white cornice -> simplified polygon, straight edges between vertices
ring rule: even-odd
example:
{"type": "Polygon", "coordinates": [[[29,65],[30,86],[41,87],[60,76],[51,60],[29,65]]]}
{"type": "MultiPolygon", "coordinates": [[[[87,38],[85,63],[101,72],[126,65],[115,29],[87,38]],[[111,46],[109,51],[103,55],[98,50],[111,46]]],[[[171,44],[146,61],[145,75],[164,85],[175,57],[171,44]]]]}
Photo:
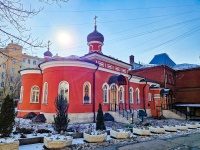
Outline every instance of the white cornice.
{"type": "Polygon", "coordinates": [[[46,62],[40,65],[41,70],[43,70],[47,68],[53,67],[64,66],[68,66],[81,67],[85,68],[96,69],[96,65],[94,64],[90,64],[92,63],[78,61],[64,60],[65,61],[61,60],[63,61],[52,61],[46,62]]]}
{"type": "Polygon", "coordinates": [[[97,59],[110,63],[112,63],[121,67],[123,67],[127,69],[131,68],[131,65],[126,64],[122,62],[115,60],[111,58],[109,58],[101,54],[95,53],[85,56],[82,56],[89,59],[97,59]]]}
{"type": "Polygon", "coordinates": [[[100,66],[98,70],[111,73],[118,75],[121,74],[124,76],[128,77],[130,75],[126,74],[112,70],[101,67],[100,66]]]}
{"type": "Polygon", "coordinates": [[[97,43],[103,45],[104,45],[102,42],[98,41],[90,41],[92,42],[88,42],[88,45],[95,43],[97,43]]]}
{"type": "Polygon", "coordinates": [[[21,76],[22,75],[27,74],[41,74],[41,71],[39,70],[33,70],[29,69],[31,70],[24,70],[20,71],[21,76]]]}

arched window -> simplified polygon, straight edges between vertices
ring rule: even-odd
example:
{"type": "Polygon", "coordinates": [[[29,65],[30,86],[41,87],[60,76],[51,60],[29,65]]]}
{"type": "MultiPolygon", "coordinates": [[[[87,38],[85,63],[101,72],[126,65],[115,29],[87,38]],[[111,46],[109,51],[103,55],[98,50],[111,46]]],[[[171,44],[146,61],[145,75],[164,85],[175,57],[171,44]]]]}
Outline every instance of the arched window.
{"type": "Polygon", "coordinates": [[[31,103],[39,103],[39,87],[37,86],[33,86],[31,89],[31,103]]]}
{"type": "Polygon", "coordinates": [[[48,90],[48,83],[46,82],[44,83],[43,92],[43,102],[41,103],[46,104],[47,104],[48,90]]]}
{"type": "Polygon", "coordinates": [[[108,103],[108,87],[109,87],[107,83],[104,83],[102,87],[103,91],[103,103],[108,103]]]}
{"type": "Polygon", "coordinates": [[[137,104],[140,104],[140,92],[138,88],[136,90],[136,100],[137,104]]]}
{"type": "Polygon", "coordinates": [[[59,85],[59,92],[58,90],[59,95],[62,95],[69,103],[69,83],[65,81],[61,81],[59,85]]]}
{"type": "Polygon", "coordinates": [[[132,103],[134,103],[133,94],[133,89],[134,88],[130,87],[129,92],[129,97],[130,103],[134,104],[132,103]]]}
{"type": "Polygon", "coordinates": [[[23,94],[24,90],[23,86],[21,86],[20,93],[20,98],[19,103],[22,103],[23,98],[23,94]]]}
{"type": "Polygon", "coordinates": [[[91,103],[91,84],[89,82],[85,82],[83,86],[83,102],[84,104],[88,104],[91,103]]]}
{"type": "Polygon", "coordinates": [[[124,103],[124,88],[125,87],[121,86],[119,88],[119,97],[120,103],[124,103]]]}

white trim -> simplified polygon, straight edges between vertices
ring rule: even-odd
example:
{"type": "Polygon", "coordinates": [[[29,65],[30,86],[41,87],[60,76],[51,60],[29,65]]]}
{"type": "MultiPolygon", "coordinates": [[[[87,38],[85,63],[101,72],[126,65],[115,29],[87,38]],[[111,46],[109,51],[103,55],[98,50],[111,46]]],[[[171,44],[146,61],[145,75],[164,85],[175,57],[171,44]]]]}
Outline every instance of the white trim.
{"type": "Polygon", "coordinates": [[[91,104],[91,86],[90,82],[86,81],[85,83],[84,81],[83,88],[83,104],[91,104]],[[84,98],[85,90],[85,85],[88,84],[89,86],[89,96],[88,94],[89,98],[89,102],[87,103],[84,102],[84,98]]]}
{"type": "Polygon", "coordinates": [[[107,104],[108,102],[109,104],[109,97],[108,92],[109,94],[108,90],[109,92],[109,87],[108,83],[104,83],[102,86],[103,94],[103,103],[107,104]],[[107,88],[106,90],[107,96],[107,102],[104,101],[104,86],[108,87],[107,88]]]}
{"type": "Polygon", "coordinates": [[[131,65],[126,64],[122,62],[115,60],[112,59],[97,53],[94,53],[86,56],[82,56],[89,59],[97,59],[108,62],[112,63],[116,65],[124,68],[129,69],[131,68],[131,65]]]}
{"type": "Polygon", "coordinates": [[[43,87],[43,91],[42,104],[47,104],[48,103],[47,98],[48,100],[48,83],[46,82],[44,82],[43,87]],[[45,84],[47,84],[47,91],[46,102],[44,102],[45,90],[45,84]]]}
{"type": "Polygon", "coordinates": [[[119,102],[120,102],[124,103],[124,95],[125,95],[124,91],[124,87],[121,85],[120,85],[118,90],[119,94],[119,102]],[[120,90],[122,87],[122,100],[120,100],[120,90]]]}
{"type": "Polygon", "coordinates": [[[58,95],[60,95],[60,87],[61,83],[65,82],[68,86],[68,90],[67,88],[68,91],[67,96],[67,100],[69,104],[69,89],[70,87],[68,82],[64,80],[60,82],[59,81],[58,90],[58,95]]]}
{"type": "Polygon", "coordinates": [[[22,75],[27,74],[41,74],[41,70],[24,70],[20,71],[21,76],[22,75]]]}
{"type": "Polygon", "coordinates": [[[130,87],[129,90],[129,98],[130,104],[134,104],[134,91],[133,87],[130,87]],[[130,94],[133,96],[132,97],[132,101],[130,101],[130,94]],[[132,92],[131,94],[130,91],[131,89],[132,91],[132,92]]]}
{"type": "Polygon", "coordinates": [[[135,92],[136,90],[136,104],[140,104],[141,103],[140,98],[140,92],[139,88],[136,88],[135,92]],[[137,98],[138,96],[138,100],[137,102],[137,98]],[[138,91],[138,92],[137,93],[137,91],[138,91]]]}
{"type": "Polygon", "coordinates": [[[103,45],[105,44],[99,41],[91,41],[87,43],[88,45],[93,44],[98,44],[103,45]]]}
{"type": "Polygon", "coordinates": [[[40,112],[40,110],[16,110],[19,112],[40,112]]]}
{"type": "Polygon", "coordinates": [[[20,96],[19,103],[22,103],[23,99],[24,87],[22,85],[20,91],[20,96]]]}
{"type": "Polygon", "coordinates": [[[64,60],[60,61],[54,61],[46,62],[40,65],[41,70],[43,70],[47,68],[53,67],[64,66],[70,66],[81,67],[85,68],[96,69],[96,65],[94,64],[92,64],[87,62],[75,61],[67,60],[63,61],[64,60]]]}
{"type": "Polygon", "coordinates": [[[34,84],[31,88],[30,97],[30,103],[33,104],[38,104],[40,99],[39,100],[40,96],[40,90],[39,86],[35,85],[34,84]],[[32,102],[32,98],[33,90],[32,92],[33,87],[38,87],[39,90],[37,91],[39,91],[38,96],[38,102],[32,102]]]}
{"type": "Polygon", "coordinates": [[[111,73],[119,75],[119,73],[123,75],[124,76],[129,77],[129,75],[127,74],[122,73],[112,70],[101,67],[100,66],[98,70],[111,73]]]}

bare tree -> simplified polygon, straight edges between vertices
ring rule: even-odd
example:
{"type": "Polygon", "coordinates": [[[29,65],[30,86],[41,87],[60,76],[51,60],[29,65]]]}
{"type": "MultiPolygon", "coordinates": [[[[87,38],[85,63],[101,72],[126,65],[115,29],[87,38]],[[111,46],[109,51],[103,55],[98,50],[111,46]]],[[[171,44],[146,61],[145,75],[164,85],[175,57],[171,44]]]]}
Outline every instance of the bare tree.
{"type": "MultiPolygon", "coordinates": [[[[31,4],[29,8],[28,8],[23,4],[22,0],[0,0],[0,47],[5,47],[6,43],[11,40],[20,45],[24,47],[31,48],[45,47],[46,45],[43,44],[42,41],[37,38],[36,39],[32,38],[30,31],[31,31],[30,28],[26,27],[26,23],[27,19],[29,19],[35,16],[43,10],[43,7],[37,8],[36,9],[31,7],[31,4]],[[14,29],[19,34],[15,35],[13,33],[14,29]]],[[[59,2],[68,2],[68,0],[38,0],[38,3],[44,3],[51,4],[56,3],[60,6],[59,2]]]]}

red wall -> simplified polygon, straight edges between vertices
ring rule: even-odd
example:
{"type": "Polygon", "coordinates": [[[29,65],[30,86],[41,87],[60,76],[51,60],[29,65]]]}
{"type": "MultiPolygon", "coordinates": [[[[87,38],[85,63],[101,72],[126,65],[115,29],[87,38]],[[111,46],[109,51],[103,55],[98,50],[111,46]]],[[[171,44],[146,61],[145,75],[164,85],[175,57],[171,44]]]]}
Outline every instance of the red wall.
{"type": "MultiPolygon", "coordinates": [[[[23,98],[22,103],[18,103],[18,110],[25,110],[29,111],[29,109],[31,113],[31,110],[40,110],[41,108],[41,100],[42,96],[41,98],[42,88],[42,75],[40,74],[25,74],[23,75],[22,76],[22,86],[24,87],[23,98]],[[31,87],[35,85],[38,86],[40,90],[40,92],[39,103],[30,103],[30,97],[31,87]]],[[[21,112],[19,111],[18,113],[18,117],[22,117],[26,114],[28,113],[26,112],[21,112]]]]}

